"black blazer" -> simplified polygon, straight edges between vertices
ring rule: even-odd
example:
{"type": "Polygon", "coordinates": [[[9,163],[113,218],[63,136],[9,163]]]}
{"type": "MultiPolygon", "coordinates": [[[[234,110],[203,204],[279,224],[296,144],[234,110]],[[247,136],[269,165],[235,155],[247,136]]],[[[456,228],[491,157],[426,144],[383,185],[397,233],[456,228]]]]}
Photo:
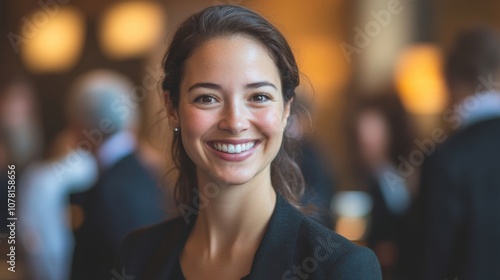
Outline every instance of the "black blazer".
{"type": "Polygon", "coordinates": [[[425,162],[422,175],[421,198],[421,220],[426,251],[424,253],[422,260],[425,270],[423,279],[500,279],[500,133],[500,118],[496,118],[473,125],[457,133],[436,150],[425,162]]]}
{"type": "MultiPolygon", "coordinates": [[[[276,205],[268,226],[254,258],[250,274],[242,279],[307,279],[346,279],[359,280],[382,279],[379,263],[372,251],[367,248],[358,246],[339,235],[306,217],[278,195],[276,205]]],[[[114,271],[115,275],[135,277],[136,280],[172,279],[172,271],[177,268],[181,252],[192,227],[194,220],[187,225],[183,218],[179,218],[151,227],[137,231],[127,237],[122,246],[117,264],[114,271]]]]}
{"type": "Polygon", "coordinates": [[[108,280],[113,278],[107,277],[112,268],[122,241],[132,231],[145,226],[158,223],[166,219],[166,213],[163,209],[166,200],[159,189],[156,179],[133,152],[123,158],[101,174],[95,185],[89,191],[73,195],[71,199],[73,204],[79,205],[84,213],[84,221],[81,227],[75,233],[75,247],[73,256],[72,273],[71,279],[100,279],[104,277],[108,280]]]}

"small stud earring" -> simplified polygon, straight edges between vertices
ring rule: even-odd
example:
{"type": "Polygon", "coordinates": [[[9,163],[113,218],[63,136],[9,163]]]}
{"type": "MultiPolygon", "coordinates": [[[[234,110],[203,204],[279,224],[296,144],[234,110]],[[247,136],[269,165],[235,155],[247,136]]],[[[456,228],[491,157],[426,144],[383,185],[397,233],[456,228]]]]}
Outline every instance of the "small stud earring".
{"type": "Polygon", "coordinates": [[[177,127],[174,128],[174,133],[177,133],[175,134],[179,133],[180,129],[177,127]]]}

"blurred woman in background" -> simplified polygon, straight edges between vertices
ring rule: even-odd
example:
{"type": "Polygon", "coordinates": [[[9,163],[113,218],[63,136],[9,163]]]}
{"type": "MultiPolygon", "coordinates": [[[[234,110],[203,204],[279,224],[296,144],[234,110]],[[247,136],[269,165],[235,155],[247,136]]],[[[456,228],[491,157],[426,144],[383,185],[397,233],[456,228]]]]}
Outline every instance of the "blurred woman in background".
{"type": "Polygon", "coordinates": [[[401,252],[406,233],[405,216],[411,204],[412,197],[416,184],[417,172],[408,175],[400,173],[399,167],[401,163],[401,157],[406,158],[410,154],[414,137],[414,130],[408,115],[395,92],[389,91],[376,94],[366,94],[364,99],[359,100],[354,111],[353,142],[358,147],[353,150],[357,152],[357,173],[361,184],[367,189],[373,200],[373,209],[371,215],[371,226],[368,236],[368,244],[375,252],[381,263],[384,279],[393,279],[394,271],[401,252]]]}

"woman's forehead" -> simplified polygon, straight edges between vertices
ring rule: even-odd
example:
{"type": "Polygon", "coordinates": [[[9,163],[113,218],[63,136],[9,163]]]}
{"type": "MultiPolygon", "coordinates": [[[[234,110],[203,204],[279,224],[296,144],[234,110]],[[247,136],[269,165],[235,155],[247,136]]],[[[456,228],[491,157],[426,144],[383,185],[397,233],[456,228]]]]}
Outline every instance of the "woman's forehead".
{"type": "Polygon", "coordinates": [[[227,36],[211,39],[199,46],[187,60],[184,69],[184,81],[187,83],[196,83],[202,80],[218,83],[226,83],[230,82],[247,84],[265,80],[275,84],[279,87],[280,76],[274,60],[270,56],[266,48],[261,44],[252,39],[241,36],[227,36]]]}

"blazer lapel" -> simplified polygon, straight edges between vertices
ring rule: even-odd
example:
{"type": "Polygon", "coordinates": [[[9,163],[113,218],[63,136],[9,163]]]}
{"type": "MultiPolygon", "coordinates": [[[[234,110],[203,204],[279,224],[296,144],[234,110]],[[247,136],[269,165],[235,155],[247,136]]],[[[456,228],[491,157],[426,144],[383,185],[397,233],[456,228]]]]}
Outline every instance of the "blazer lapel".
{"type": "Polygon", "coordinates": [[[145,270],[144,277],[143,279],[154,279],[163,280],[168,279],[174,267],[177,263],[180,257],[180,255],[194,223],[193,221],[187,226],[183,219],[179,219],[178,224],[168,232],[169,238],[164,238],[151,259],[150,263],[145,270]]]}
{"type": "MultiPolygon", "coordinates": [[[[242,279],[246,280],[277,279],[281,279],[283,274],[291,268],[293,260],[298,233],[303,217],[294,207],[289,204],[278,194],[276,205],[265,233],[254,258],[250,274],[242,279]]],[[[168,279],[168,278],[179,259],[180,255],[194,223],[193,221],[187,226],[181,218],[178,223],[169,234],[170,238],[165,238],[160,245],[158,249],[151,259],[150,265],[146,268],[144,275],[144,279],[168,279]]]]}
{"type": "Polygon", "coordinates": [[[255,279],[282,279],[282,275],[291,268],[297,238],[299,230],[303,217],[294,207],[289,204],[278,194],[275,209],[271,217],[268,227],[258,248],[255,256],[250,274],[242,279],[246,280],[255,279]]]}

